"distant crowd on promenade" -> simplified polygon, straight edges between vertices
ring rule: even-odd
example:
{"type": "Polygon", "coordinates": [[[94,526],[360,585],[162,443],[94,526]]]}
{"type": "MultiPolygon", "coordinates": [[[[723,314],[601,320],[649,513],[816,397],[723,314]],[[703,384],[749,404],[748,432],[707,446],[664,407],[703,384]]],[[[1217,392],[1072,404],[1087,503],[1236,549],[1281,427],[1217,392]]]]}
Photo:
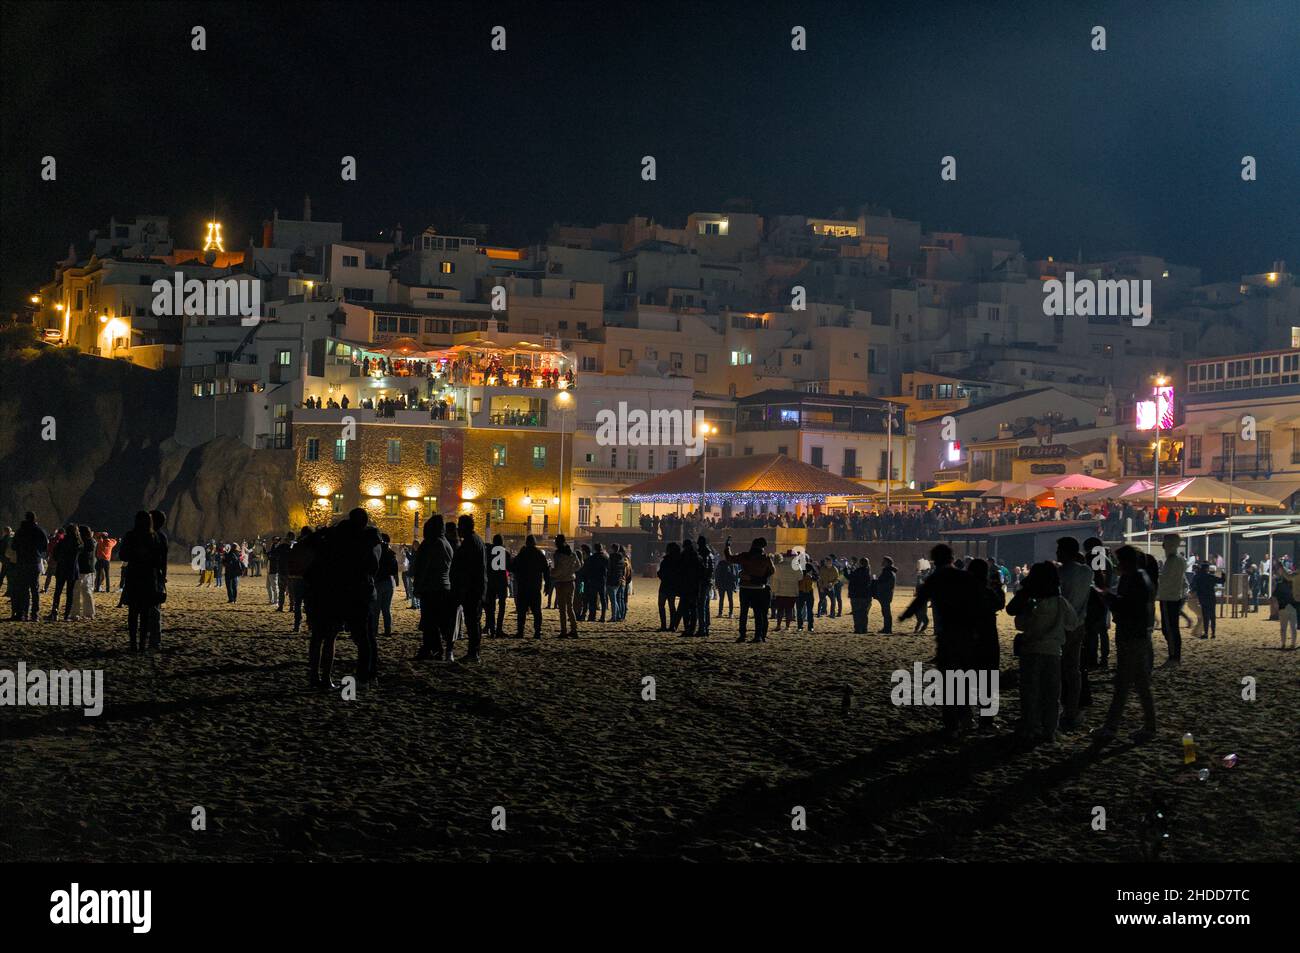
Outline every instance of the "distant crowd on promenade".
{"type": "Polygon", "coordinates": [[[980,502],[933,502],[926,504],[909,504],[831,512],[736,513],[723,517],[699,517],[696,512],[641,515],[638,526],[657,539],[667,541],[693,537],[703,532],[737,529],[828,529],[828,541],[931,541],[953,530],[1057,521],[1082,521],[1095,523],[1104,539],[1119,539],[1125,531],[1143,532],[1148,528],[1167,528],[1227,517],[1226,507],[1202,505],[1161,505],[1152,524],[1150,506],[1114,499],[1086,503],[1076,498],[1068,498],[1058,507],[1040,506],[1032,501],[1009,505],[980,502]]]}

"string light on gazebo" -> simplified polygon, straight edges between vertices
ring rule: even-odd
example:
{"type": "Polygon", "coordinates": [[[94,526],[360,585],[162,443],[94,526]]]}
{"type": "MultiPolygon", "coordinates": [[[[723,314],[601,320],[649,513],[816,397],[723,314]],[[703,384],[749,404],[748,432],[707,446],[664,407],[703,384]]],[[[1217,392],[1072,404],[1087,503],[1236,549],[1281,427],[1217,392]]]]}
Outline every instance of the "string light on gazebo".
{"type": "MultiPolygon", "coordinates": [[[[704,497],[707,506],[743,507],[747,504],[774,506],[804,504],[808,505],[825,503],[826,496],[814,494],[757,494],[742,492],[707,492],[704,497]]],[[[640,503],[671,504],[697,502],[701,496],[698,490],[688,494],[677,493],[633,494],[626,497],[630,501],[640,503]]]]}

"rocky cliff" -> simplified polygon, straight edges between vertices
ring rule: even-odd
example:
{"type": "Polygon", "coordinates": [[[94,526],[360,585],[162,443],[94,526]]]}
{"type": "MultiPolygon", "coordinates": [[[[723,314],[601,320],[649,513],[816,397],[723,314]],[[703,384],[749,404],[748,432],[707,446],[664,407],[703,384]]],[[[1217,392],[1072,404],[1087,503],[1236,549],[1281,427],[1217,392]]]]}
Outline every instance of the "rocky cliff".
{"type": "Polygon", "coordinates": [[[291,451],[253,451],[235,439],[221,438],[195,448],[180,447],[171,440],[176,418],[177,372],[160,372],[64,350],[46,350],[36,354],[29,352],[0,360],[0,522],[15,526],[25,510],[33,510],[47,529],[70,520],[120,533],[129,527],[135,510],[159,507],[168,513],[168,532],[178,542],[190,543],[205,538],[246,538],[301,525],[303,514],[295,502],[291,451]]]}

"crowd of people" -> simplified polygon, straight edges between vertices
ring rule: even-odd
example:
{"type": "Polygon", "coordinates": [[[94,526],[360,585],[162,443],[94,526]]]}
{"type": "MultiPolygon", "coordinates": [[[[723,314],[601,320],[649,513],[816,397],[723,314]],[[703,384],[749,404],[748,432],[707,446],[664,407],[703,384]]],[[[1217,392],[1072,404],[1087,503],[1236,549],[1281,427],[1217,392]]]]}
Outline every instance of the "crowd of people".
{"type": "MultiPolygon", "coordinates": [[[[422,643],[414,658],[456,661],[457,642],[464,641],[467,660],[478,661],[484,637],[506,637],[506,604],[514,601],[514,637],[542,638],[544,609],[558,611],[560,638],[578,638],[580,626],[625,620],[635,575],[630,552],[618,544],[571,545],[561,534],[546,553],[531,534],[515,552],[498,535],[485,545],[468,513],[452,523],[435,514],[424,523],[421,544],[397,549],[359,507],[339,523],[243,543],[210,541],[192,553],[199,586],[225,587],[228,602],[237,602],[239,578],[264,575],[268,605],[293,614],[293,632],[308,626],[309,684],[332,688],[337,636],[345,632],[357,646],[356,680],[373,685],[379,677],[380,636],[393,633],[392,601],[399,587],[418,616],[422,643]]],[[[1082,725],[1081,710],[1092,703],[1088,671],[1108,667],[1114,626],[1115,676],[1111,703],[1097,737],[1107,741],[1118,732],[1129,693],[1137,693],[1144,719],[1137,740],[1152,736],[1156,722],[1151,683],[1157,623],[1167,649],[1166,667],[1181,665],[1183,622],[1193,638],[1216,638],[1221,566],[1184,558],[1177,534],[1163,536],[1164,561],[1126,545],[1110,554],[1099,538],[1059,537],[1055,560],[1012,568],[986,559],[957,560],[950,546],[939,544],[919,562],[916,595],[896,619],[914,622],[913,634],[927,631],[933,614],[936,665],[943,673],[1001,670],[997,615],[1005,610],[1015,621],[1021,712],[1020,736],[1030,744],[1049,741],[1082,725]]],[[[719,553],[702,534],[693,541],[669,541],[657,563],[659,631],[707,639],[714,618],[739,616],[736,642],[765,643],[771,630],[814,628],[817,619],[842,617],[846,595],[854,634],[868,634],[878,612],[881,635],[893,634],[896,567],[889,556],[875,572],[868,558],[813,557],[801,549],[768,555],[766,538],[756,536],[745,551],[733,552],[730,536],[719,553]]],[[[63,619],[94,618],[94,594],[116,591],[126,614],[130,651],[159,649],[168,582],[166,515],[142,510],[120,540],[75,523],[48,534],[28,512],[17,530],[0,533],[0,579],[8,582],[14,620],[37,621],[41,595],[55,584],[49,620],[63,619]],[[113,558],[122,564],[115,590],[109,575],[113,558]]],[[[1253,582],[1251,612],[1266,591],[1280,625],[1283,650],[1297,646],[1296,570],[1286,555],[1260,566],[1244,557],[1241,569],[1253,582]]],[[[954,737],[971,725],[971,706],[946,700],[943,706],[944,730],[954,737]]]]}
{"type": "Polygon", "coordinates": [[[1137,533],[1151,528],[1180,526],[1226,517],[1225,507],[1199,505],[1161,506],[1151,524],[1151,507],[1130,501],[1110,499],[1089,503],[1072,496],[1062,501],[1060,507],[1042,506],[1034,502],[938,502],[826,512],[805,511],[800,512],[732,513],[723,517],[701,516],[695,511],[640,516],[639,527],[656,539],[665,541],[691,538],[704,531],[789,528],[827,530],[827,541],[912,541],[936,539],[953,530],[1055,521],[1080,521],[1096,523],[1101,537],[1115,539],[1130,528],[1137,533]]]}
{"type": "MultiPolygon", "coordinates": [[[[1060,537],[1055,559],[1016,569],[1013,594],[1007,599],[1005,569],[982,559],[960,560],[943,544],[933,547],[914,598],[898,619],[923,618],[927,608],[933,609],[937,650],[935,664],[945,675],[970,671],[998,671],[1001,665],[996,613],[1004,610],[1015,620],[1021,714],[1020,737],[1029,745],[1058,739],[1058,730],[1076,730],[1082,723],[1081,709],[1091,704],[1088,671],[1109,666],[1111,623],[1114,627],[1115,666],[1113,695],[1103,724],[1092,732],[1100,743],[1116,736],[1131,692],[1141,702],[1143,722],[1132,738],[1139,742],[1155,736],[1156,716],[1151,688],[1157,620],[1167,649],[1166,668],[1182,663],[1182,623],[1188,621],[1192,638],[1215,639],[1219,580],[1212,563],[1201,561],[1189,570],[1177,533],[1163,536],[1164,561],[1126,544],[1109,554],[1099,538],[1060,537]],[[1189,619],[1184,611],[1189,605],[1195,618],[1189,619]]],[[[1280,624],[1282,649],[1296,649],[1297,604],[1294,567],[1281,558],[1273,568],[1272,601],[1280,624]]],[[[971,706],[945,697],[944,732],[956,737],[971,721],[971,706]]]]}

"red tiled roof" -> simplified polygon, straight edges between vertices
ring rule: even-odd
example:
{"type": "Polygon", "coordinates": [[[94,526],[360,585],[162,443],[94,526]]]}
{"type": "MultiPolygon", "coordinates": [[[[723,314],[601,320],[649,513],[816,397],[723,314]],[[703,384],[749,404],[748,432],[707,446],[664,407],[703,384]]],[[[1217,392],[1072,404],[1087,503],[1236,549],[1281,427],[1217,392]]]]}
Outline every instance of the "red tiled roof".
{"type": "MultiPolygon", "coordinates": [[[[781,453],[749,456],[713,457],[708,460],[707,489],[709,493],[750,493],[756,495],[857,496],[870,495],[873,491],[851,480],[837,476],[819,468],[791,459],[781,453]]],[[[624,488],[620,494],[624,496],[665,496],[678,495],[687,500],[698,497],[702,488],[701,459],[697,458],[694,462],[624,488]]]]}

